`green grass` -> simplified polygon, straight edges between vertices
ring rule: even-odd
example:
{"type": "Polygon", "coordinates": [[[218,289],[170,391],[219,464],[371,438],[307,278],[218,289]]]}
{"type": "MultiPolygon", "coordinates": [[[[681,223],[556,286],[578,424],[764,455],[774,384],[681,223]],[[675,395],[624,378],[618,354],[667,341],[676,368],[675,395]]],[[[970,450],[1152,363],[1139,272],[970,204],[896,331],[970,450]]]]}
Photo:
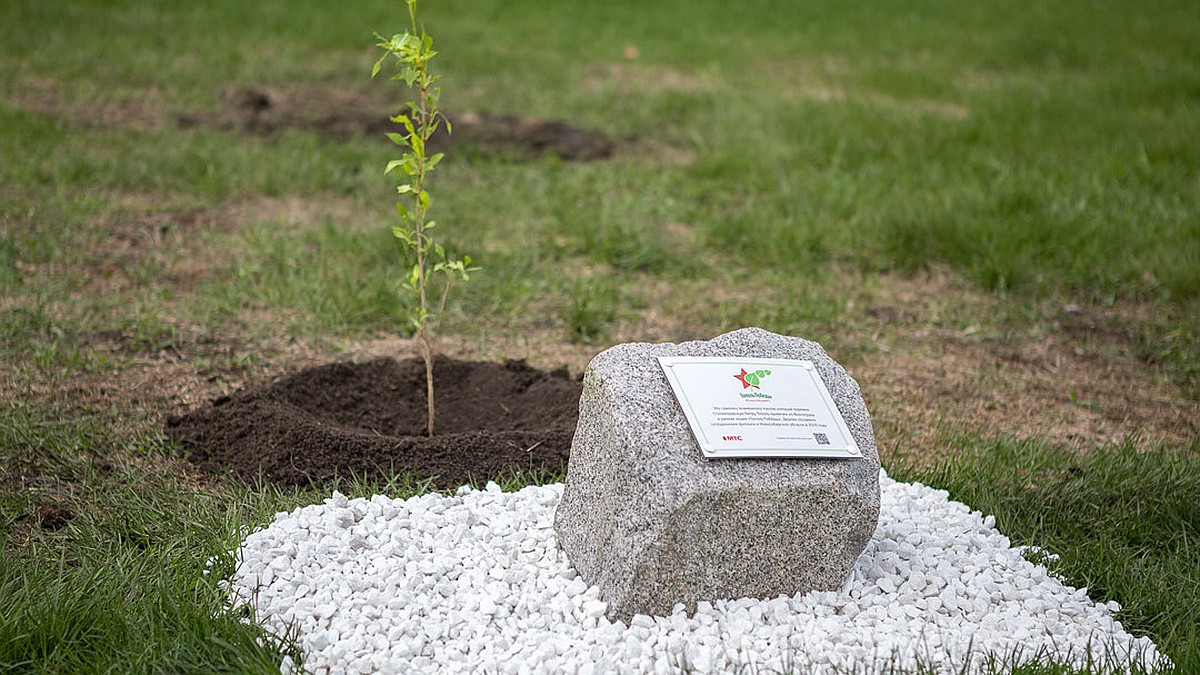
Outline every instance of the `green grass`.
{"type": "MultiPolygon", "coordinates": [[[[747,324],[817,338],[849,362],[879,348],[859,300],[895,276],[942,269],[1001,300],[992,316],[965,315],[950,298],[938,327],[1017,335],[1068,302],[1094,313],[1135,307],[1122,350],[1200,398],[1200,23],[1187,0],[1015,2],[682,2],[539,3],[528,0],[450,0],[421,7],[439,49],[446,109],[560,119],[618,140],[617,156],[594,164],[451,151],[430,186],[443,235],[485,269],[456,290],[444,329],[455,336],[542,334],[599,347],[646,315],[678,316],[701,337],[747,324]]],[[[407,298],[395,292],[405,264],[390,237],[391,185],[381,170],[394,151],[382,138],[327,135],[308,125],[255,135],[220,123],[227,91],[249,86],[300,91],[292,103],[338,115],[331,91],[398,106],[406,94],[370,77],[372,33],[404,28],[403,6],[370,0],[348,10],[317,2],[9,0],[0,32],[0,354],[6,391],[19,395],[0,409],[0,503],[5,542],[0,578],[1,671],[271,671],[288,645],[257,644],[258,630],[217,614],[219,591],[201,572],[210,558],[226,571],[238,528],[318,496],[316,491],[285,494],[180,478],[178,457],[153,434],[154,409],[106,409],[73,389],[72,378],[115,373],[171,344],[229,335],[251,347],[200,360],[271,359],[252,350],[262,338],[351,339],[404,331],[407,298]],[[63,505],[76,515],[63,530],[39,527],[38,508],[63,505]],[[328,214],[294,223],[276,204],[328,214]],[[96,347],[111,334],[123,336],[119,351],[96,347]]],[[[970,437],[961,441],[963,460],[934,470],[896,469],[997,516],[1003,532],[1063,555],[1055,569],[1098,599],[1121,601],[1127,627],[1153,635],[1181,667],[1198,670],[1196,514],[1196,444],[1137,455],[1127,446],[1105,447],[1082,459],[1036,441],[1019,444],[970,437]]],[[[355,485],[407,494],[418,484],[355,485]]]]}
{"type": "Polygon", "coordinates": [[[948,490],[952,497],[996,518],[997,528],[1010,537],[1015,545],[1037,546],[1060,557],[1055,561],[1031,554],[1070,585],[1087,588],[1089,596],[1098,601],[1117,601],[1122,607],[1117,618],[1135,635],[1152,635],[1160,649],[1171,657],[1180,673],[1200,671],[1200,579],[1200,478],[1199,441],[1182,450],[1157,449],[1140,453],[1132,441],[1100,448],[1084,456],[1034,440],[1022,442],[966,436],[955,439],[956,456],[933,469],[922,469],[899,462],[889,472],[896,480],[917,481],[948,490]]]}
{"type": "MultiPolygon", "coordinates": [[[[453,3],[431,8],[427,18],[445,53],[447,107],[558,117],[620,136],[660,137],[697,154],[696,162],[662,169],[632,158],[596,167],[562,166],[534,177],[484,163],[444,178],[438,192],[454,195],[445,208],[467,231],[531,224],[523,216],[562,224],[579,238],[570,250],[618,268],[669,269],[675,262],[655,234],[667,222],[690,222],[702,228],[708,248],[762,265],[803,267],[832,259],[905,270],[947,263],[988,289],[1101,297],[1116,293],[1190,303],[1200,295],[1197,155],[1199,65],[1187,4],[1162,1],[1136,9],[1112,2],[1101,11],[1083,3],[960,6],[934,0],[896,8],[885,2],[846,8],[753,4],[688,11],[689,32],[678,34],[680,5],[547,8],[542,6],[453,3]],[[627,76],[652,82],[621,95],[618,81],[590,88],[578,83],[617,61],[625,43],[639,45],[642,56],[627,76]],[[682,73],[705,83],[691,88],[652,85],[663,69],[682,73]],[[528,184],[556,175],[549,191],[528,184]]],[[[386,218],[386,182],[376,174],[386,148],[361,139],[332,143],[302,129],[273,139],[245,139],[217,130],[89,128],[88,105],[134,99],[171,112],[212,108],[221,87],[231,84],[309,82],[376,92],[390,84],[365,80],[369,32],[397,22],[383,2],[331,17],[315,5],[278,10],[214,1],[166,11],[145,3],[72,3],[50,11],[33,2],[15,2],[0,54],[10,73],[0,88],[17,95],[25,77],[56,81],[61,102],[78,107],[82,120],[0,107],[0,133],[6,152],[5,182],[20,188],[51,188],[50,203],[79,188],[191,194],[209,202],[248,194],[375,193],[386,218]]],[[[6,239],[5,257],[25,259],[30,243],[6,239]]]]}
{"type": "MultiPolygon", "coordinates": [[[[0,528],[6,553],[0,557],[0,593],[6,609],[0,616],[0,672],[84,673],[89,672],[153,673],[158,672],[278,672],[279,663],[293,648],[225,609],[225,597],[217,582],[231,574],[236,562],[232,553],[248,525],[266,522],[273,513],[317,501],[336,487],[354,497],[382,493],[402,498],[426,491],[428,483],[402,476],[381,483],[346,479],[318,489],[289,491],[197,483],[177,471],[175,450],[153,434],[122,440],[96,418],[61,419],[63,412],[10,403],[0,409],[0,528]],[[69,515],[51,528],[37,522],[49,507],[69,515]]],[[[538,477],[500,477],[506,484],[538,477]]]]}
{"type": "MultiPolygon", "coordinates": [[[[266,639],[255,626],[221,612],[223,599],[215,580],[232,571],[231,551],[245,526],[265,522],[271,513],[318,500],[333,487],[284,493],[218,484],[191,484],[172,467],[173,450],[151,435],[121,440],[96,419],[60,420],[61,412],[11,404],[0,410],[0,452],[5,486],[22,480],[30,489],[3,492],[0,511],[7,553],[0,562],[0,590],[9,609],[0,619],[0,670],[49,672],[271,672],[291,646],[266,639]],[[74,515],[61,529],[48,530],[29,521],[45,506],[64,508],[74,515]]],[[[1193,609],[1199,604],[1197,525],[1200,521],[1200,466],[1195,449],[1138,453],[1131,444],[1102,447],[1085,456],[1038,443],[963,437],[956,440],[959,456],[931,470],[898,463],[890,467],[893,477],[947,488],[952,497],[997,517],[997,527],[1017,544],[1034,544],[1062,557],[1043,561],[1068,584],[1086,587],[1094,600],[1121,602],[1120,621],[1135,634],[1150,634],[1184,673],[1200,665],[1200,624],[1193,609]]],[[[423,492],[428,485],[401,477],[387,485],[350,480],[339,487],[352,496],[380,493],[401,497],[423,492]]],[[[498,477],[505,490],[561,477],[513,475],[498,477]]],[[[1074,671],[1054,663],[1012,671],[1020,673],[1104,672],[1090,669],[1074,671]]],[[[995,672],[1008,672],[1001,657],[995,672]]]]}
{"type": "MultiPolygon", "coordinates": [[[[0,410],[0,455],[3,459],[4,490],[0,513],[6,552],[0,559],[0,592],[7,610],[0,616],[0,671],[61,673],[92,672],[268,672],[279,667],[278,650],[257,645],[262,631],[221,612],[223,599],[216,580],[232,570],[233,558],[226,553],[236,541],[237,525],[260,508],[267,496],[225,495],[183,486],[164,472],[110,464],[117,441],[110,430],[93,420],[60,421],[48,412],[9,403],[0,410]],[[37,525],[38,514],[49,507],[67,511],[70,517],[51,531],[37,525]],[[206,573],[206,561],[215,557],[212,573],[206,573]],[[13,492],[14,483],[26,487],[13,492]]],[[[141,457],[163,450],[158,444],[133,451],[141,457]]]]}
{"type": "Polygon", "coordinates": [[[397,278],[401,256],[397,242],[385,227],[367,235],[347,230],[343,224],[325,222],[313,230],[299,235],[288,233],[276,223],[265,223],[246,232],[244,244],[247,255],[235,263],[231,278],[215,282],[206,296],[212,301],[211,310],[232,318],[247,307],[246,298],[255,298],[252,308],[282,310],[289,318],[288,333],[321,330],[336,333],[354,325],[384,330],[405,324],[407,295],[401,292],[397,278]]]}

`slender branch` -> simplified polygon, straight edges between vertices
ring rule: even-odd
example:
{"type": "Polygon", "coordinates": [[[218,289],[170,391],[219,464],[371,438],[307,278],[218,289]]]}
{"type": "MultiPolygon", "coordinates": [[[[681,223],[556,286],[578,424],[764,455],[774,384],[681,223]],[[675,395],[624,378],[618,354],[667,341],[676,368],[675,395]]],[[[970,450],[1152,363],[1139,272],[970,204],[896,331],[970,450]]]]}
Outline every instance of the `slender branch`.
{"type": "Polygon", "coordinates": [[[416,189],[414,198],[416,203],[416,216],[415,223],[417,247],[418,278],[420,315],[417,330],[422,346],[422,355],[425,363],[427,399],[427,433],[431,438],[435,433],[435,397],[433,375],[433,351],[426,325],[427,319],[426,269],[427,247],[424,229],[426,210],[423,205],[421,197],[423,193],[426,173],[425,145],[429,136],[427,129],[429,125],[428,96],[429,80],[424,61],[418,65],[419,92],[418,97],[418,128],[421,135],[422,151],[417,164],[416,189]]]}

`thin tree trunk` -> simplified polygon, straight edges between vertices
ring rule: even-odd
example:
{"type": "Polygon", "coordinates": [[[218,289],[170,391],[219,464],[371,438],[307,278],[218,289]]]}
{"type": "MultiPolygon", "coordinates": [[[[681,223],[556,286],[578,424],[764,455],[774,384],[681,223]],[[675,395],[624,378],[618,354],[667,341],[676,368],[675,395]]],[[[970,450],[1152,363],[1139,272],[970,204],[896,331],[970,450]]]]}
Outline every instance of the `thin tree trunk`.
{"type": "Polygon", "coordinates": [[[427,409],[428,413],[427,426],[428,436],[432,437],[435,432],[435,422],[434,417],[435,411],[434,396],[433,363],[434,354],[429,338],[425,331],[421,331],[420,339],[422,351],[422,356],[425,364],[425,368],[427,389],[427,409]]]}

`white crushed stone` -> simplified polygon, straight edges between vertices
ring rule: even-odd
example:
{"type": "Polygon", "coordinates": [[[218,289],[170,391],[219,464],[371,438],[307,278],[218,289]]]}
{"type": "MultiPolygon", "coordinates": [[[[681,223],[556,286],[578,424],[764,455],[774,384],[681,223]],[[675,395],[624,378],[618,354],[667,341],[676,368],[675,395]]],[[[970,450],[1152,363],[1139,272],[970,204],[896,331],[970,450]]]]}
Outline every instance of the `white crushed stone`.
{"type": "Polygon", "coordinates": [[[336,492],[322,503],[275,515],[273,523],[248,535],[236,553],[239,563],[228,585],[233,606],[250,604],[259,623],[276,635],[297,634],[306,670],[316,673],[424,673],[447,672],[548,673],[711,673],[735,671],[817,673],[866,672],[889,665],[951,673],[981,671],[990,657],[1019,662],[1051,657],[1084,666],[1091,657],[1123,671],[1130,663],[1167,664],[1148,637],[1133,638],[1112,616],[1117,603],[1097,604],[1027,560],[994,528],[994,520],[948,499],[947,492],[892,480],[881,472],[882,505],[878,528],[841,590],[759,600],[745,599],[701,604],[690,618],[679,605],[668,617],[635,616],[629,625],[608,622],[597,590],[578,578],[557,546],[552,524],[562,485],[534,486],[509,494],[490,483],[483,491],[462,487],[453,498],[430,494],[405,500],[377,496],[351,500],[336,492]]]}

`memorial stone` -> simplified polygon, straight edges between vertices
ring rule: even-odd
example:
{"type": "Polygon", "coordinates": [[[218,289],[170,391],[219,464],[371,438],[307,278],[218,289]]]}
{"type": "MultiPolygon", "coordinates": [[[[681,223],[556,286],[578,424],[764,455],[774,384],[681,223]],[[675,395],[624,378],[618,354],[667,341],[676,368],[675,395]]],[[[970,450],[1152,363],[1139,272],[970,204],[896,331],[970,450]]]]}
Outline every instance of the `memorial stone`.
{"type": "Polygon", "coordinates": [[[679,602],[691,610],[697,602],[746,597],[766,598],[840,587],[876,527],[879,509],[879,459],[870,419],[856,381],[815,342],[748,327],[705,341],[665,344],[632,343],[615,346],[594,357],[585,372],[579,419],[555,526],[558,542],[583,580],[599,588],[611,620],[628,620],[635,614],[665,615],[679,602]],[[853,458],[768,458],[706,459],[657,357],[730,357],[807,361],[813,364],[858,448],[853,458]]]}

